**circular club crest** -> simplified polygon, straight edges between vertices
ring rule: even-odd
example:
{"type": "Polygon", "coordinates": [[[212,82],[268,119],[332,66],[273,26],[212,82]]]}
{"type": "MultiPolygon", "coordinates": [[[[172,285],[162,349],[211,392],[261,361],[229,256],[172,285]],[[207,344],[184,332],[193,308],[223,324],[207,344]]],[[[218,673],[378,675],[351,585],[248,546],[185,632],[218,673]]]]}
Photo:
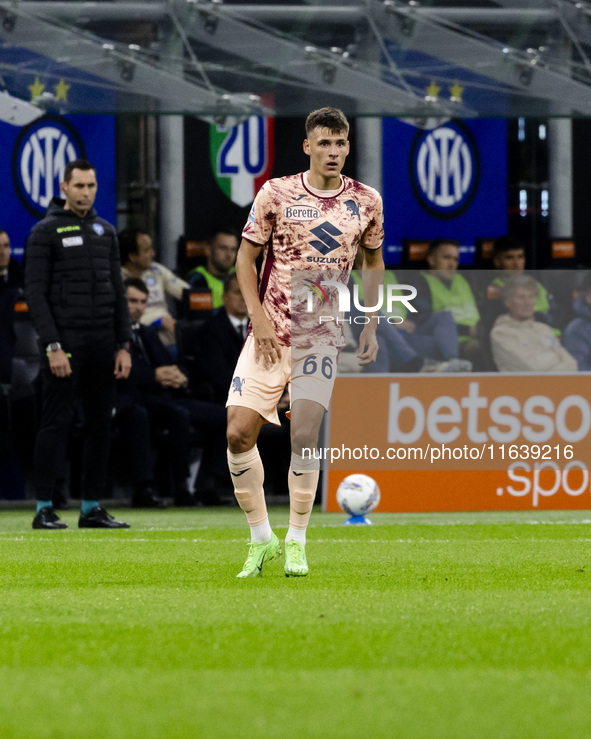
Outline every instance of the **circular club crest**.
{"type": "Polygon", "coordinates": [[[432,216],[444,220],[454,218],[462,214],[470,205],[477,191],[480,177],[480,159],[475,139],[470,130],[463,123],[454,121],[432,130],[418,132],[411,146],[409,162],[410,178],[415,196],[424,210],[432,216]]]}
{"type": "Polygon", "coordinates": [[[52,198],[60,195],[59,184],[63,179],[65,166],[71,161],[85,157],[85,150],[79,134],[67,120],[55,115],[46,115],[21,130],[17,138],[12,156],[12,174],[14,187],[23,205],[29,213],[38,218],[43,217],[52,198]]]}

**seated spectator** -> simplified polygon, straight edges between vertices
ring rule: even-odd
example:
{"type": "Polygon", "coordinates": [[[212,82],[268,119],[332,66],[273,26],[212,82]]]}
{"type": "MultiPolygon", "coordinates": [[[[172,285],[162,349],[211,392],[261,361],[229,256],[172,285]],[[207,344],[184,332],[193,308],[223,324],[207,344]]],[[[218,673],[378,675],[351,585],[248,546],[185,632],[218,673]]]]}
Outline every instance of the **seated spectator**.
{"type": "Polygon", "coordinates": [[[238,282],[237,276],[233,273],[224,280],[223,305],[199,330],[196,334],[194,352],[201,376],[206,379],[213,391],[214,402],[225,405],[237,360],[244,342],[249,323],[246,306],[238,282]]]}
{"type": "Polygon", "coordinates": [[[173,364],[154,327],[142,325],[140,321],[147,305],[149,290],[139,278],[128,278],[125,283],[134,339],[131,344],[132,368],[129,378],[119,383],[116,407],[116,418],[121,427],[123,439],[130,452],[130,463],[136,489],[134,501],[138,505],[161,505],[154,490],[151,451],[151,430],[152,426],[169,431],[170,457],[174,486],[175,501],[177,505],[195,505],[195,498],[187,485],[191,431],[197,434],[196,442],[205,449],[197,483],[198,495],[205,504],[219,503],[219,489],[230,487],[227,475],[225,431],[226,427],[226,409],[215,404],[189,398],[186,394],[188,387],[187,377],[181,368],[173,364]]]}
{"type": "Polygon", "coordinates": [[[164,266],[154,261],[155,252],[151,236],[140,229],[127,229],[118,234],[121,255],[122,273],[123,278],[139,278],[145,283],[149,291],[148,303],[141,320],[142,325],[158,327],[159,338],[165,346],[170,347],[171,356],[175,357],[175,332],[176,320],[170,313],[167,302],[167,294],[178,300],[182,299],[184,290],[189,290],[189,285],[164,266]]]}
{"type": "Polygon", "coordinates": [[[430,242],[426,258],[430,269],[420,273],[422,279],[417,286],[418,292],[416,300],[419,320],[423,322],[428,321],[431,317],[443,312],[451,313],[458,337],[460,358],[473,362],[478,359],[479,346],[477,332],[480,315],[472,289],[466,279],[458,273],[460,245],[457,240],[442,238],[430,242]]]}
{"type": "MultiPolygon", "coordinates": [[[[382,310],[377,330],[377,336],[380,347],[376,361],[365,367],[365,371],[373,373],[402,372],[453,372],[470,371],[473,365],[468,361],[459,359],[459,347],[457,331],[451,313],[445,311],[431,315],[423,322],[418,314],[408,314],[406,307],[402,302],[397,302],[392,305],[392,310],[389,314],[385,304],[382,310]],[[401,323],[393,322],[403,319],[401,323]]],[[[362,273],[354,270],[351,274],[353,284],[357,284],[359,299],[363,300],[362,273]]],[[[384,276],[384,294],[387,294],[387,286],[399,284],[393,271],[385,271],[384,276]]],[[[358,340],[362,326],[353,321],[354,333],[358,340]]],[[[358,319],[362,312],[354,309],[351,316],[358,319]]]]}
{"type": "Polygon", "coordinates": [[[13,350],[16,340],[13,324],[13,312],[17,294],[9,283],[9,267],[11,251],[9,238],[6,232],[0,230],[0,385],[9,385],[12,378],[12,362],[13,350]]]}
{"type": "Polygon", "coordinates": [[[211,292],[213,309],[221,308],[223,304],[224,282],[225,278],[234,272],[239,243],[238,234],[231,228],[221,228],[216,231],[208,241],[208,252],[206,260],[206,264],[195,268],[187,274],[186,279],[190,283],[191,289],[197,292],[211,292]]]}
{"type": "Polygon", "coordinates": [[[24,286],[24,272],[21,264],[11,256],[12,253],[10,239],[8,233],[0,228],[0,285],[19,290],[23,290],[24,286]]]}
{"type": "Polygon", "coordinates": [[[575,358],[579,371],[591,371],[591,273],[588,273],[583,281],[581,293],[575,299],[573,307],[576,317],[568,323],[564,332],[563,343],[566,350],[575,358]]]}
{"type": "Polygon", "coordinates": [[[491,345],[494,361],[499,371],[510,372],[526,371],[533,372],[549,372],[572,371],[577,369],[577,362],[561,344],[559,339],[548,325],[535,319],[535,306],[538,294],[538,286],[536,281],[528,275],[517,275],[507,280],[502,292],[502,300],[509,313],[498,317],[491,332],[491,345]]]}
{"type": "Polygon", "coordinates": [[[7,232],[0,229],[0,384],[8,385],[15,384],[19,386],[27,383],[27,374],[23,363],[13,358],[13,352],[16,342],[16,335],[14,327],[14,309],[16,301],[24,299],[24,274],[21,264],[11,257],[11,246],[9,237],[7,232]]]}
{"type": "MultiPolygon", "coordinates": [[[[508,235],[504,235],[494,240],[493,255],[493,264],[499,272],[490,284],[492,288],[486,292],[489,297],[499,296],[507,278],[517,272],[524,272],[526,263],[525,248],[520,241],[508,235]],[[509,273],[504,276],[503,272],[509,273]]],[[[536,319],[553,326],[556,320],[557,311],[554,299],[540,282],[536,280],[538,290],[535,305],[536,319]]],[[[503,302],[499,301],[494,314],[498,315],[503,312],[503,302]]],[[[555,327],[555,333],[560,336],[560,330],[555,327]]]]}

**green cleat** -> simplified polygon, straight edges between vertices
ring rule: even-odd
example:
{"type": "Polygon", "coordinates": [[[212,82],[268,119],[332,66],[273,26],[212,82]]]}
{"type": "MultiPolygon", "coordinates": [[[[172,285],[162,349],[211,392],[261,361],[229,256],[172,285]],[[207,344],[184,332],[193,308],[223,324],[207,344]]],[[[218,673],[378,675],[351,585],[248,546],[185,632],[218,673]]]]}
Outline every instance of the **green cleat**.
{"type": "Polygon", "coordinates": [[[274,559],[281,555],[281,546],[277,536],[273,534],[271,540],[266,543],[249,542],[249,552],[242,571],[236,576],[239,578],[260,577],[262,573],[262,568],[264,563],[274,559]]]}
{"type": "Polygon", "coordinates": [[[291,540],[285,544],[286,556],[284,571],[286,576],[307,576],[309,571],[304,545],[295,540],[291,540]]]}

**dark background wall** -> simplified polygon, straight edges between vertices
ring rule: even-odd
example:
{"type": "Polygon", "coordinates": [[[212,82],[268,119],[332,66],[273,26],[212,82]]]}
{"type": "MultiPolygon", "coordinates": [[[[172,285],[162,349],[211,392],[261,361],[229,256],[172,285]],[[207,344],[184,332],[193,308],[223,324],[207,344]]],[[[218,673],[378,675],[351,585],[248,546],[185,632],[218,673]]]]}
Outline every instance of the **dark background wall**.
{"type": "Polygon", "coordinates": [[[579,262],[583,263],[588,269],[591,265],[591,121],[587,119],[574,119],[573,125],[573,193],[574,235],[579,262]]]}

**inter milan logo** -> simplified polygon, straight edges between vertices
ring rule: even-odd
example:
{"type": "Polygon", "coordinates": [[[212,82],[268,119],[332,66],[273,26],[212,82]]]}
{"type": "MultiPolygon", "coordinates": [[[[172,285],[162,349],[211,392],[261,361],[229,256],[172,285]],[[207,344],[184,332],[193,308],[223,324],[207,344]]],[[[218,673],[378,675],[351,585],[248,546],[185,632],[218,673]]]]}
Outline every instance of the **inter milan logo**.
{"type": "Polygon", "coordinates": [[[57,116],[47,115],[22,130],[17,138],[12,157],[12,171],[14,187],[22,203],[29,213],[39,218],[43,217],[52,198],[60,195],[59,184],[63,179],[64,171],[68,162],[85,157],[84,146],[77,132],[68,121],[57,116]]]}
{"type": "Polygon", "coordinates": [[[479,153],[473,136],[469,129],[460,122],[451,122],[436,129],[418,133],[412,145],[409,163],[411,181],[416,198],[424,209],[431,215],[443,220],[457,217],[469,207],[478,189],[480,170],[479,153]]]}

